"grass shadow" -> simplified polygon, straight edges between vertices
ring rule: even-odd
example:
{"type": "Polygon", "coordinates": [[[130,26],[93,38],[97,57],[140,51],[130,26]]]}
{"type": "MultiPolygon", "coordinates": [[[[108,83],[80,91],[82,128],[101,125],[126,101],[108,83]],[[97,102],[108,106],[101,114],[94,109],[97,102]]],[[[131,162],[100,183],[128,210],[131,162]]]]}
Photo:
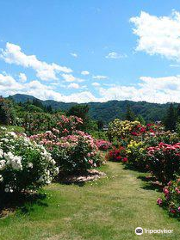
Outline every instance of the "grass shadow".
{"type": "Polygon", "coordinates": [[[144,169],[142,169],[139,167],[134,166],[129,164],[125,164],[127,165],[124,165],[124,169],[127,170],[131,170],[136,172],[145,173],[148,171],[144,169]]]}
{"type": "Polygon", "coordinates": [[[144,182],[144,186],[142,188],[146,190],[153,190],[158,192],[162,192],[163,188],[163,185],[160,184],[156,182],[154,177],[144,176],[138,176],[137,178],[142,180],[144,182]]]}
{"type": "Polygon", "coordinates": [[[24,214],[28,214],[31,211],[33,211],[33,206],[36,205],[45,207],[49,206],[44,201],[46,197],[46,194],[44,193],[24,193],[19,194],[13,193],[9,193],[3,194],[5,193],[0,193],[0,218],[5,217],[3,216],[9,215],[9,213],[15,212],[17,209],[21,211],[20,212],[24,214]]]}

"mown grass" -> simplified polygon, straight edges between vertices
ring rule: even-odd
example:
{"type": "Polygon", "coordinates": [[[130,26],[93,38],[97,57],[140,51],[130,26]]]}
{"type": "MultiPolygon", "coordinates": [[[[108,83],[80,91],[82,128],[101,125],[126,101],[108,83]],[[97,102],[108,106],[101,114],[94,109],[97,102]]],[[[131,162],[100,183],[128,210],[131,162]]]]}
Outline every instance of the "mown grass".
{"type": "Polygon", "coordinates": [[[115,163],[109,163],[101,169],[107,173],[107,178],[102,179],[97,181],[85,184],[85,186],[53,184],[44,189],[47,195],[46,199],[41,199],[35,203],[27,204],[15,214],[0,220],[0,239],[3,240],[83,240],[123,240],[138,239],[138,238],[151,240],[152,239],[180,239],[180,223],[175,219],[170,218],[167,213],[156,204],[156,199],[162,194],[151,189],[147,182],[141,180],[139,177],[143,177],[145,175],[131,170],[125,170],[121,164],[115,163]],[[140,236],[136,236],[134,232],[136,227],[140,227],[150,229],[173,229],[173,234],[144,234],[140,236]]]}

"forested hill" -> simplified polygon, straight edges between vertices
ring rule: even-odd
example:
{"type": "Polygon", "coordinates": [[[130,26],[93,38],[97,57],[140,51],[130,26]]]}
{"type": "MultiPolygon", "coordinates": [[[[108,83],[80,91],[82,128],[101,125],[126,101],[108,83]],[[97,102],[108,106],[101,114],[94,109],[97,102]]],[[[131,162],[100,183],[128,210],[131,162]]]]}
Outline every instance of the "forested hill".
{"type": "MultiPolygon", "coordinates": [[[[105,122],[109,122],[115,118],[119,118],[123,119],[124,116],[127,109],[128,104],[129,105],[135,114],[138,115],[140,114],[147,121],[154,121],[161,120],[163,119],[167,109],[169,107],[169,103],[165,104],[161,104],[144,102],[123,101],[119,101],[113,100],[115,101],[102,102],[104,103],[98,102],[92,102],[88,103],[90,109],[89,113],[92,118],[96,120],[102,120],[105,122]]],[[[47,100],[45,101],[40,101],[46,106],[50,106],[54,109],[58,110],[59,109],[66,111],[67,110],[71,107],[77,104],[78,103],[71,103],[59,102],[51,100],[47,100]]],[[[31,101],[36,98],[32,96],[20,94],[17,94],[10,97],[13,98],[15,102],[25,102],[29,100],[31,101]]]]}

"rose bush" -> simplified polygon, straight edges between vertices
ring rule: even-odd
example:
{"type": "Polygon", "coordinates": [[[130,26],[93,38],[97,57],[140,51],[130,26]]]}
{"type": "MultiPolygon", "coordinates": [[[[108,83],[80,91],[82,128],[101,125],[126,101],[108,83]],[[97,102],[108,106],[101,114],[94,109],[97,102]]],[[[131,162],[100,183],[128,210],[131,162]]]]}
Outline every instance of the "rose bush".
{"type": "Polygon", "coordinates": [[[111,148],[112,147],[112,143],[111,143],[108,141],[103,140],[101,139],[97,139],[99,140],[95,140],[97,141],[95,142],[97,147],[98,147],[99,150],[101,150],[105,151],[111,148]]]}
{"type": "Polygon", "coordinates": [[[92,167],[97,167],[95,166],[102,164],[99,156],[98,149],[93,138],[88,134],[87,134],[82,131],[76,130],[78,125],[83,123],[82,119],[72,116],[68,118],[63,116],[62,121],[58,122],[56,126],[50,131],[44,133],[31,136],[30,139],[35,141],[45,146],[48,151],[50,152],[57,163],[61,172],[66,173],[83,172],[92,167]]]}
{"type": "Polygon", "coordinates": [[[32,190],[36,190],[46,184],[49,184],[58,173],[58,169],[55,162],[50,153],[48,153],[44,147],[35,143],[30,141],[26,136],[22,135],[17,135],[13,132],[7,132],[1,129],[0,138],[0,190],[3,192],[18,192],[32,190]]]}
{"type": "Polygon", "coordinates": [[[137,142],[133,140],[131,140],[127,147],[126,151],[128,160],[128,164],[133,166],[139,169],[140,170],[146,170],[147,161],[146,160],[146,147],[145,143],[141,141],[139,142],[137,142]]]}
{"type": "Polygon", "coordinates": [[[139,121],[129,121],[127,120],[123,121],[119,119],[115,119],[114,121],[109,124],[108,135],[110,141],[114,143],[115,141],[119,142],[121,146],[127,147],[127,146],[132,139],[138,141],[142,139],[145,133],[146,129],[146,127],[142,125],[141,125],[139,121]]]}
{"type": "Polygon", "coordinates": [[[171,180],[175,179],[175,176],[180,174],[180,143],[177,143],[173,145],[167,144],[161,142],[158,146],[154,147],[149,147],[147,150],[147,160],[148,168],[151,172],[157,179],[159,181],[163,183],[164,184],[166,184],[171,180]]]}
{"type": "Polygon", "coordinates": [[[107,160],[115,162],[124,162],[124,163],[128,161],[127,157],[126,150],[124,147],[120,146],[119,148],[115,148],[115,147],[107,153],[106,158],[107,160]]]}
{"type": "Polygon", "coordinates": [[[162,206],[167,209],[170,215],[173,216],[180,218],[180,178],[178,178],[178,179],[174,181],[170,181],[167,186],[163,189],[163,193],[164,195],[163,199],[159,198],[157,200],[157,204],[160,206],[162,206]]]}

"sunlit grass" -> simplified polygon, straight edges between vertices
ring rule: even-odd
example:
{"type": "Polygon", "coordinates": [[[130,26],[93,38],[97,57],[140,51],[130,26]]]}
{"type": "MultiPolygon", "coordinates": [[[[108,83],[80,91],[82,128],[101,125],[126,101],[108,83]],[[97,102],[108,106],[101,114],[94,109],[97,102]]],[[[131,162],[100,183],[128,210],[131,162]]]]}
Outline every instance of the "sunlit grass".
{"type": "Polygon", "coordinates": [[[16,214],[0,220],[0,240],[38,240],[42,239],[49,240],[82,240],[86,239],[95,240],[105,240],[146,239],[179,239],[180,233],[179,222],[175,219],[170,218],[165,211],[156,205],[156,199],[162,194],[147,187],[147,183],[142,181],[137,177],[145,175],[134,171],[124,169],[122,165],[117,163],[109,163],[101,169],[106,172],[107,178],[85,184],[86,186],[53,184],[44,189],[47,195],[46,199],[40,200],[32,205],[26,204],[26,214],[19,209],[16,214]],[[134,231],[137,226],[149,229],[173,229],[174,234],[145,234],[142,236],[136,236],[134,231]]]}

